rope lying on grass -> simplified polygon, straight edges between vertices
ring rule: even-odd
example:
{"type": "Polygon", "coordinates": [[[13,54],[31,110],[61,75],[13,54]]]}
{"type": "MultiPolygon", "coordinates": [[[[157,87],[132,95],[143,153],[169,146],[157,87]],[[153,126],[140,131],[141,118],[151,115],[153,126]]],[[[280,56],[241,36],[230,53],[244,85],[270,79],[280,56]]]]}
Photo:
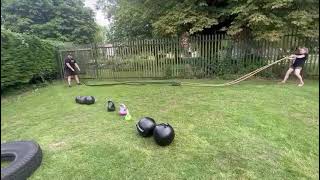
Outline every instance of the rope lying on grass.
{"type": "Polygon", "coordinates": [[[173,81],[123,81],[119,82],[106,83],[90,84],[86,82],[82,83],[85,84],[87,86],[106,86],[110,85],[108,86],[117,85],[138,85],[155,84],[170,84],[172,85],[176,83],[180,83],[179,82],[173,81]]]}
{"type": "Polygon", "coordinates": [[[116,85],[136,85],[155,84],[170,84],[174,86],[178,86],[182,85],[187,86],[208,87],[218,87],[234,85],[243,81],[266,69],[280,62],[288,59],[288,57],[284,57],[284,58],[278,60],[274,62],[267,65],[261,67],[249,73],[244,75],[239,78],[229,82],[220,84],[213,84],[193,83],[186,82],[168,81],[126,81],[110,83],[98,84],[92,84],[84,83],[85,85],[90,86],[97,86],[116,85]]]}

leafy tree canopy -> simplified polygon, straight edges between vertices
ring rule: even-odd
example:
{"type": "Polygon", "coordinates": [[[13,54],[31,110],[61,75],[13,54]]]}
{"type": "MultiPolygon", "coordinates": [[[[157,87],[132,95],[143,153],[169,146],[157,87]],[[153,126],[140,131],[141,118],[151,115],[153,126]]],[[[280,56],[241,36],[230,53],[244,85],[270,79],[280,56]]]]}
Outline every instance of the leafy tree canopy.
{"type": "Polygon", "coordinates": [[[88,43],[93,41],[97,26],[94,20],[94,14],[91,9],[84,7],[84,4],[82,0],[3,0],[1,3],[1,26],[12,31],[22,33],[36,35],[41,38],[58,40],[63,41],[71,41],[79,43],[88,43]]]}
{"type": "Polygon", "coordinates": [[[319,0],[221,0],[98,0],[98,7],[104,10],[108,18],[112,19],[111,35],[115,39],[126,39],[143,37],[170,36],[178,36],[186,32],[191,34],[200,33],[207,29],[212,29],[215,31],[222,30],[226,30],[228,34],[232,35],[236,37],[242,34],[248,33],[257,39],[264,39],[272,41],[277,41],[283,36],[291,31],[295,31],[299,36],[306,37],[318,37],[319,27],[319,0]]]}

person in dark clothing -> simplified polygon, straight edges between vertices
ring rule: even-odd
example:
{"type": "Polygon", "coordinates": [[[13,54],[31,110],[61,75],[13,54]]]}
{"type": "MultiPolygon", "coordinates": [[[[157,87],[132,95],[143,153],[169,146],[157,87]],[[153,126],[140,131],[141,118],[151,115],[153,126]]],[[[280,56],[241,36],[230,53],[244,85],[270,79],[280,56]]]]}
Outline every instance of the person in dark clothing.
{"type": "Polygon", "coordinates": [[[299,86],[303,86],[304,84],[303,80],[300,74],[301,71],[304,65],[304,64],[308,57],[308,49],[306,48],[299,48],[297,53],[293,54],[294,55],[289,56],[289,59],[293,60],[293,62],[289,69],[288,69],[284,78],[282,82],[280,83],[285,83],[289,77],[289,76],[293,71],[295,75],[296,75],[300,82],[298,85],[299,86]]]}
{"type": "Polygon", "coordinates": [[[78,65],[75,60],[74,60],[70,54],[69,54],[65,60],[64,61],[65,74],[66,74],[68,82],[69,87],[71,87],[71,78],[74,77],[78,85],[80,85],[79,76],[78,78],[78,71],[79,71],[80,71],[80,69],[78,65]],[[77,71],[76,70],[77,67],[77,70],[79,70],[77,71]]]}

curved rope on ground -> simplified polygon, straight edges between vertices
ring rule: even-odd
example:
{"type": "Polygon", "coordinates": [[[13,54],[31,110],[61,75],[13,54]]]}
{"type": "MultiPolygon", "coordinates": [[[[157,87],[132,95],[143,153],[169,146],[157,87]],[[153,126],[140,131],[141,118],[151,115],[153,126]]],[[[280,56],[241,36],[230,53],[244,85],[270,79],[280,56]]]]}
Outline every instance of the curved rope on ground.
{"type": "Polygon", "coordinates": [[[116,85],[138,85],[155,84],[172,84],[177,82],[171,81],[152,81],[148,80],[150,81],[123,81],[119,82],[105,83],[94,84],[90,84],[86,82],[82,83],[85,84],[87,86],[106,86],[111,85],[109,86],[116,85]]]}
{"type": "Polygon", "coordinates": [[[109,83],[97,84],[88,84],[87,82],[83,83],[87,86],[106,86],[111,85],[109,86],[116,85],[137,85],[156,84],[169,84],[178,86],[182,85],[187,86],[208,87],[218,87],[234,85],[239,83],[247,79],[264,70],[280,62],[288,59],[288,57],[284,57],[274,62],[261,67],[236,79],[229,82],[224,83],[220,84],[213,84],[193,83],[186,82],[168,81],[143,81],[125,81],[109,83]]]}

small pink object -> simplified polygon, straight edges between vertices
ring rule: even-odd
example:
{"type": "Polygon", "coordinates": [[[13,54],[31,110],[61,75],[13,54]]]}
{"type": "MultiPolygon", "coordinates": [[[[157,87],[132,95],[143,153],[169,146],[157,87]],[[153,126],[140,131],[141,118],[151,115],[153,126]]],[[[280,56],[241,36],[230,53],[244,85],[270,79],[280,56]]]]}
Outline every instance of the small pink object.
{"type": "Polygon", "coordinates": [[[119,110],[120,108],[119,113],[120,116],[124,116],[127,115],[127,109],[125,105],[124,104],[120,104],[120,106],[119,110]]]}

